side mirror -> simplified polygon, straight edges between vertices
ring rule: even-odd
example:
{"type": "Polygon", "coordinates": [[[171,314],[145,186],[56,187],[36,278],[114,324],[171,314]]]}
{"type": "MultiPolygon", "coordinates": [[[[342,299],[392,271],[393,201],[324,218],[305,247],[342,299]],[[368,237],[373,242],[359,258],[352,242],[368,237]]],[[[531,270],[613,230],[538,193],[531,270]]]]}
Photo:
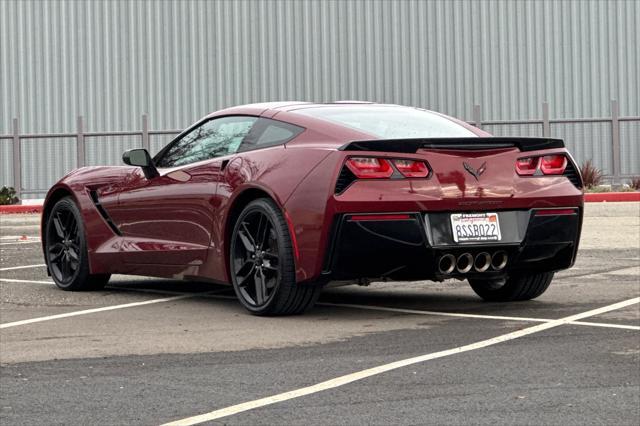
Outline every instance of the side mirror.
{"type": "Polygon", "coordinates": [[[159,176],[158,171],[153,162],[153,160],[150,155],[146,149],[130,149],[132,150],[125,151],[122,158],[124,163],[128,165],[141,167],[144,174],[147,179],[151,179],[155,177],[159,176]]]}

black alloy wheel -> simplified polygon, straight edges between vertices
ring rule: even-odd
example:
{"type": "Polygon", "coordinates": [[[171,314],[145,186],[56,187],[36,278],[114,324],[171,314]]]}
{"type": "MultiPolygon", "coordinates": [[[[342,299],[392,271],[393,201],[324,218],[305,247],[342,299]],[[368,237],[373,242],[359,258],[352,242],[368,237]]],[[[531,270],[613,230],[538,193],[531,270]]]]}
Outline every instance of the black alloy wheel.
{"type": "Polygon", "coordinates": [[[47,258],[50,270],[57,282],[65,284],[72,281],[79,268],[80,262],[80,246],[78,228],[78,223],[72,211],[68,209],[60,208],[52,215],[50,220],[53,225],[49,227],[49,232],[47,238],[48,247],[47,250],[47,258]]]}
{"type": "Polygon", "coordinates": [[[244,299],[253,306],[260,307],[266,305],[273,297],[280,279],[279,265],[280,261],[277,239],[273,225],[269,217],[263,212],[257,210],[251,212],[244,217],[237,232],[234,254],[234,273],[237,285],[244,299]]]}
{"type": "Polygon", "coordinates": [[[50,213],[46,224],[45,259],[51,276],[58,287],[65,290],[90,290],[104,287],[110,276],[106,274],[89,274],[88,256],[82,221],[79,210],[72,199],[67,197],[60,200],[55,204],[50,213]]]}
{"type": "Polygon", "coordinates": [[[263,198],[250,202],[238,217],[232,234],[230,252],[230,266],[234,289],[240,301],[251,313],[259,315],[282,315],[302,313],[316,302],[320,290],[319,286],[308,284],[297,284],[295,280],[295,261],[288,227],[278,207],[272,200],[263,198]]]}

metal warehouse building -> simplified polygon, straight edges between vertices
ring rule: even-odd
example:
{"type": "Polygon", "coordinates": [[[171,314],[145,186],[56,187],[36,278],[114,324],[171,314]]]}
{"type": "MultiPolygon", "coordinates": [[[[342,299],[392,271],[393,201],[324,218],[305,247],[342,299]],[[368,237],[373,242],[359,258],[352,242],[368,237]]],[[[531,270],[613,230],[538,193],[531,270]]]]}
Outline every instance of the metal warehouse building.
{"type": "Polygon", "coordinates": [[[640,2],[635,0],[551,1],[330,1],[326,0],[208,1],[0,1],[0,185],[21,186],[23,198],[39,198],[56,179],[78,165],[119,164],[122,150],[136,146],[149,146],[154,152],[171,138],[171,132],[184,127],[210,111],[238,104],[277,100],[331,101],[349,99],[413,105],[440,111],[472,122],[497,135],[547,135],[564,138],[579,163],[590,158],[608,175],[619,181],[640,172],[640,2]]]}

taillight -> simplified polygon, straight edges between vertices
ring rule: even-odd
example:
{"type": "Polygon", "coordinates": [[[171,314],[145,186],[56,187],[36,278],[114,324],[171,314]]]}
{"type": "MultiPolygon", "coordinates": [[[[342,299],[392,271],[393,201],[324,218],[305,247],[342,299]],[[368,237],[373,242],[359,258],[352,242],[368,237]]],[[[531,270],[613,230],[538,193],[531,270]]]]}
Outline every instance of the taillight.
{"type": "Polygon", "coordinates": [[[379,158],[363,157],[352,157],[347,160],[346,164],[350,171],[358,178],[388,178],[393,174],[393,170],[388,160],[379,158]]]}
{"type": "Polygon", "coordinates": [[[516,160],[516,170],[519,175],[529,176],[534,174],[538,168],[538,157],[527,157],[525,158],[520,158],[516,160]]]}
{"type": "Polygon", "coordinates": [[[402,160],[393,160],[394,164],[400,173],[404,176],[410,178],[423,178],[428,176],[430,171],[428,167],[425,162],[421,161],[401,159],[402,160]]]}
{"type": "Polygon", "coordinates": [[[562,154],[553,154],[544,156],[520,158],[516,160],[516,170],[519,175],[524,176],[530,176],[535,174],[539,169],[542,175],[562,175],[567,167],[568,161],[566,156],[562,154]]]}
{"type": "Polygon", "coordinates": [[[541,157],[540,162],[540,168],[543,174],[548,175],[559,175],[563,174],[567,165],[567,158],[563,155],[549,155],[541,157]]]}

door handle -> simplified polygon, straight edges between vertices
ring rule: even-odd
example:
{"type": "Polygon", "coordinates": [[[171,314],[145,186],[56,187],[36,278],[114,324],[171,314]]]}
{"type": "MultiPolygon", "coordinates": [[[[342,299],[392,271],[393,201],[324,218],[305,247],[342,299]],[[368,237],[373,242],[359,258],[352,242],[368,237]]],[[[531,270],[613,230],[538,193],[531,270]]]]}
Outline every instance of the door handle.
{"type": "Polygon", "coordinates": [[[229,163],[229,159],[226,159],[222,161],[221,166],[221,171],[225,171],[224,170],[228,164],[229,163]]]}

